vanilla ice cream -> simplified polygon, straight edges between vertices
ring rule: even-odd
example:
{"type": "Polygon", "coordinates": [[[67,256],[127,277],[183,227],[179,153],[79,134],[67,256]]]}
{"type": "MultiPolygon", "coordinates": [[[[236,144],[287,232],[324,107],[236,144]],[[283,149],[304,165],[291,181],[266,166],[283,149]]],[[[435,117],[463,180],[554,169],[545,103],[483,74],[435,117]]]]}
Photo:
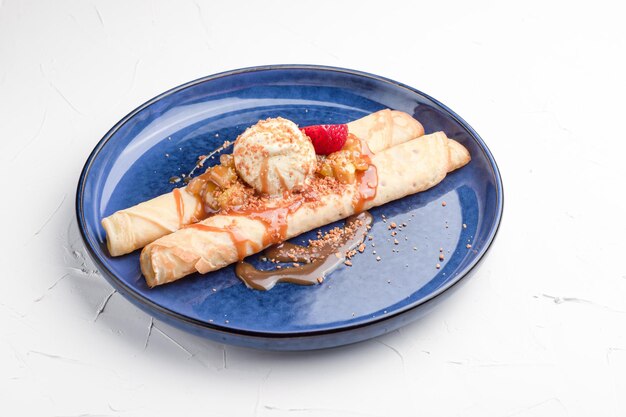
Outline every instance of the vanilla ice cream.
{"type": "Polygon", "coordinates": [[[278,117],[279,118],[269,118],[250,127],[238,137],[234,145],[234,163],[239,176],[247,183],[260,192],[272,195],[280,194],[284,191],[301,189],[316,168],[316,157],[314,148],[309,138],[301,132],[297,125],[289,120],[278,117]]]}

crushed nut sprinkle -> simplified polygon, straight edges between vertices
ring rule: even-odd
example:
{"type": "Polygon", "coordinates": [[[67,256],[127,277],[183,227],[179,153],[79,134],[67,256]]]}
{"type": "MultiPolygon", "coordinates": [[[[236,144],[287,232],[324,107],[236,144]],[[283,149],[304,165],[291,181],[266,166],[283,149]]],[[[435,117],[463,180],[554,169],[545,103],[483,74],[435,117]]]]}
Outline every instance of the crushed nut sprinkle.
{"type": "Polygon", "coordinates": [[[298,266],[303,263],[309,263],[313,261],[313,258],[305,259],[302,255],[308,254],[311,248],[315,248],[319,249],[326,248],[330,248],[336,252],[332,253],[339,259],[345,259],[349,260],[367,247],[363,242],[355,249],[347,250],[344,254],[334,249],[338,247],[347,235],[353,235],[357,230],[363,226],[363,222],[358,219],[352,223],[343,227],[336,227],[324,233],[319,230],[317,234],[318,238],[308,240],[309,247],[295,246],[287,250],[283,255],[293,260],[294,266],[298,266]]]}

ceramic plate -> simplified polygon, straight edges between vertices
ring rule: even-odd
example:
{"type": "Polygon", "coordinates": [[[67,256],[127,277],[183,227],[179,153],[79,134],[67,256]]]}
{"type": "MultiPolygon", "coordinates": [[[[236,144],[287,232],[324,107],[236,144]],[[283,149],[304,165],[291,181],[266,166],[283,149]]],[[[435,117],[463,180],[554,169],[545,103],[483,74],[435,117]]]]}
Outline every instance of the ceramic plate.
{"type": "MultiPolygon", "coordinates": [[[[441,295],[470,273],[485,254],[497,232],[503,208],[502,184],[496,164],[484,142],[466,122],[441,103],[413,88],[382,77],[346,69],[304,65],[283,65],[240,69],[206,77],[172,89],[142,105],[116,124],[97,145],[87,160],[79,181],[76,205],[79,225],[86,247],[106,279],[131,302],[158,319],[216,341],[265,349],[298,350],[338,346],[374,337],[395,329],[419,317],[442,299],[441,295]],[[139,268],[139,251],[117,258],[108,256],[101,219],[117,211],[170,191],[181,184],[169,184],[170,177],[190,172],[198,156],[216,148],[226,140],[234,140],[244,129],[262,119],[279,116],[292,120],[300,126],[327,123],[344,123],[384,108],[400,110],[411,114],[423,124],[427,134],[441,129],[468,148],[472,157],[471,163],[447,176],[444,181],[432,189],[371,210],[375,220],[370,234],[373,238],[365,252],[354,259],[352,267],[342,266],[327,277],[322,285],[304,286],[282,283],[265,292],[248,289],[235,275],[232,266],[204,275],[197,274],[151,290],[146,285],[139,268]],[[388,228],[390,222],[407,225],[397,236],[397,245],[388,228]],[[439,260],[441,248],[446,260],[439,260]]],[[[298,242],[314,236],[314,231],[293,240],[298,242]]]]}

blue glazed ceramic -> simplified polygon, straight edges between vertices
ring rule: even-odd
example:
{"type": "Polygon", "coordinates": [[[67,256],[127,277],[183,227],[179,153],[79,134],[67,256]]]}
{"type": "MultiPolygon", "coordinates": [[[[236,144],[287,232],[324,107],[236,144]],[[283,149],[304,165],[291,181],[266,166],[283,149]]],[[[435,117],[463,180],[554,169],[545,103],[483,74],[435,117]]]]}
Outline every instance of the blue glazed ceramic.
{"type": "MultiPolygon", "coordinates": [[[[86,247],[108,281],[131,302],[160,320],[220,342],[265,349],[288,350],[316,349],[342,345],[374,337],[398,328],[430,310],[452,286],[473,270],[491,245],[498,229],[503,209],[502,183],[495,161],[483,141],[469,125],[447,107],[417,90],[385,78],[348,69],[303,65],[281,65],[234,70],[193,81],[164,93],[136,109],[110,130],[91,153],[80,176],[76,203],[78,222],[86,247]],[[364,254],[355,257],[352,267],[342,266],[331,274],[322,285],[304,286],[283,283],[266,292],[251,290],[236,278],[232,266],[206,275],[197,274],[161,287],[148,289],[140,272],[138,252],[114,259],[108,255],[101,219],[117,211],[170,191],[181,184],[169,184],[169,178],[190,171],[198,156],[216,148],[226,140],[233,140],[246,128],[261,119],[279,116],[290,119],[300,125],[347,122],[383,108],[402,110],[414,116],[423,124],[427,133],[442,130],[468,148],[472,156],[471,164],[446,176],[444,181],[432,189],[372,210],[375,220],[370,234],[374,237],[364,254]],[[399,242],[396,246],[387,227],[391,221],[408,225],[396,236],[399,242]],[[446,260],[439,261],[441,247],[446,260]]],[[[294,239],[297,243],[313,236],[312,232],[294,239]]]]}

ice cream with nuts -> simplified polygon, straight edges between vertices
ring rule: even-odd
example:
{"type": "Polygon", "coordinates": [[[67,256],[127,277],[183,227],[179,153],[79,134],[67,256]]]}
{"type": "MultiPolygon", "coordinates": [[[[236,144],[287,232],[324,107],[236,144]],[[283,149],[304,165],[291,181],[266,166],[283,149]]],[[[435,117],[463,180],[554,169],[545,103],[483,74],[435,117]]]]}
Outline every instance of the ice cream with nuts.
{"type": "Polygon", "coordinates": [[[234,161],[237,172],[241,179],[259,192],[271,195],[278,195],[285,191],[297,190],[304,187],[308,179],[314,174],[316,167],[316,154],[310,139],[302,133],[296,124],[286,119],[278,117],[260,121],[243,132],[237,139],[234,146],[234,161]]]}

